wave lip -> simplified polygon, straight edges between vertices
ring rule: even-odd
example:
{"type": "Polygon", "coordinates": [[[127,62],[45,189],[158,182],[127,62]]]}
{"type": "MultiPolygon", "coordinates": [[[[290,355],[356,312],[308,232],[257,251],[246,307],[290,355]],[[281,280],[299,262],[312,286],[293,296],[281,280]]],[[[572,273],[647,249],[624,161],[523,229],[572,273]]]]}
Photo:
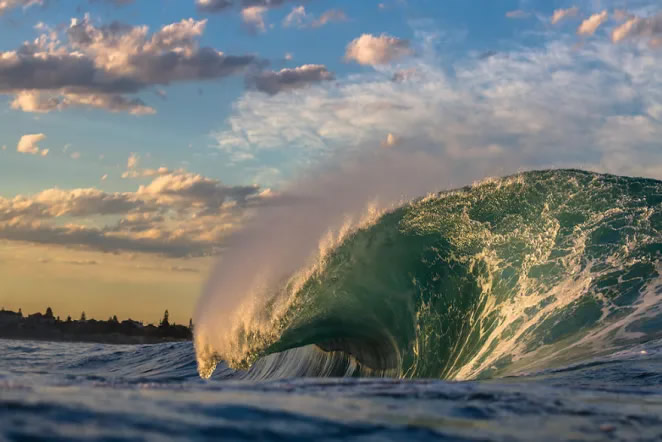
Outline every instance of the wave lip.
{"type": "Polygon", "coordinates": [[[196,345],[200,374],[209,376],[218,360],[263,376],[382,376],[462,379],[501,376],[564,365],[622,349],[629,345],[662,337],[662,181],[604,175],[575,170],[532,171],[504,178],[485,180],[472,186],[421,198],[347,231],[309,265],[295,271],[283,284],[267,286],[260,297],[247,297],[247,304],[234,316],[235,324],[219,336],[203,321],[196,332],[196,345]]]}

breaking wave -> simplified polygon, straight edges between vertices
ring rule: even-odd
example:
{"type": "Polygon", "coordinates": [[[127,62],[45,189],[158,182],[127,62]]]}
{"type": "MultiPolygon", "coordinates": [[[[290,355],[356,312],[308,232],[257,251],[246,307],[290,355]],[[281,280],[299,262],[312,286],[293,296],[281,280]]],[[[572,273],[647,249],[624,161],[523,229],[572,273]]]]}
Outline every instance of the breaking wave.
{"type": "MultiPolygon", "coordinates": [[[[558,367],[627,349],[662,336],[662,181],[605,175],[575,170],[533,171],[499,179],[489,179],[461,189],[427,196],[385,212],[374,211],[323,239],[318,255],[306,265],[276,280],[260,279],[260,268],[255,268],[253,288],[232,311],[214,311],[207,295],[198,309],[205,314],[196,327],[195,343],[199,374],[208,378],[221,361],[238,371],[240,377],[259,379],[302,376],[383,376],[409,378],[474,379],[497,377],[558,367]]],[[[225,295],[212,284],[209,289],[212,298],[225,295]]]]}

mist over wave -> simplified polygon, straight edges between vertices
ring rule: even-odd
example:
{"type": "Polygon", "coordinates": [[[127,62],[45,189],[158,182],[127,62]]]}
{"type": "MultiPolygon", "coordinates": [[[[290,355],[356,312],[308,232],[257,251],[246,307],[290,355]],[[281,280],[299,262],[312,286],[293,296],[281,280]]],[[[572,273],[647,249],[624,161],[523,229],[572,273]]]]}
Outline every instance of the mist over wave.
{"type": "MultiPolygon", "coordinates": [[[[505,157],[497,163],[489,160],[451,163],[437,154],[419,150],[381,149],[377,151],[369,149],[366,155],[347,154],[307,171],[300,177],[284,187],[268,206],[260,208],[248,224],[229,239],[222,257],[211,273],[195,314],[196,332],[195,343],[200,355],[215,351],[218,345],[236,352],[242,344],[235,339],[242,329],[253,328],[264,321],[260,328],[271,329],[270,318],[262,315],[266,299],[273,301],[276,290],[284,290],[283,284],[295,275],[301,280],[319,264],[327,252],[339,243],[350,232],[373,221],[384,211],[431,192],[466,184],[486,176],[514,171],[511,160],[505,157]]],[[[279,300],[285,302],[286,294],[280,293],[279,300]]]]}

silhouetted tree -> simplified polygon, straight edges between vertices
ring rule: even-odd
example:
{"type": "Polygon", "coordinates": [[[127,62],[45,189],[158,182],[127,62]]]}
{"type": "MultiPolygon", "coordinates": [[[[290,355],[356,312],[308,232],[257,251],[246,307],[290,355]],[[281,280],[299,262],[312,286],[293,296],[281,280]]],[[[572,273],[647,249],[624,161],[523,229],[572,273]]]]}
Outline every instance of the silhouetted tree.
{"type": "Polygon", "coordinates": [[[70,315],[66,318],[68,319],[65,321],[69,323],[72,322],[72,319],[70,315]]]}
{"type": "Polygon", "coordinates": [[[112,322],[116,324],[120,323],[119,322],[119,321],[116,315],[115,314],[112,318],[112,322]]]}
{"type": "Polygon", "coordinates": [[[189,325],[188,327],[191,332],[193,332],[194,324],[193,326],[192,317],[189,321],[189,325]]]}
{"type": "Polygon", "coordinates": [[[82,322],[86,321],[86,315],[84,311],[81,314],[80,321],[84,321],[82,322]]]}
{"type": "Polygon", "coordinates": [[[21,317],[23,317],[22,309],[20,308],[19,307],[18,315],[21,317]]]}
{"type": "Polygon", "coordinates": [[[53,312],[51,308],[52,307],[47,307],[46,311],[44,316],[49,319],[52,319],[54,317],[53,312]]]}
{"type": "Polygon", "coordinates": [[[169,314],[168,310],[165,310],[163,318],[160,324],[160,327],[164,328],[170,326],[169,319],[169,314]]]}

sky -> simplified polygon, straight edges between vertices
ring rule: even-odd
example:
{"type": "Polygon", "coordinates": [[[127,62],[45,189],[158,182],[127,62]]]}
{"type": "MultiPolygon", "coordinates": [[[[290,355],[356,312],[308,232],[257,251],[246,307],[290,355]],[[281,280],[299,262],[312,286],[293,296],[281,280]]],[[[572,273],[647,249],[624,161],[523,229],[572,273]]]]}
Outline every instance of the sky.
{"type": "Polygon", "coordinates": [[[233,257],[222,255],[227,242],[266,206],[288,204],[287,193],[312,171],[362,155],[396,151],[399,159],[424,153],[449,168],[439,179],[439,188],[467,184],[465,180],[487,170],[497,174],[537,168],[568,167],[662,179],[662,6],[653,0],[360,0],[0,0],[0,279],[0,305],[33,313],[51,306],[57,315],[133,318],[155,323],[167,307],[176,322],[187,323],[214,264],[233,257]]]}

